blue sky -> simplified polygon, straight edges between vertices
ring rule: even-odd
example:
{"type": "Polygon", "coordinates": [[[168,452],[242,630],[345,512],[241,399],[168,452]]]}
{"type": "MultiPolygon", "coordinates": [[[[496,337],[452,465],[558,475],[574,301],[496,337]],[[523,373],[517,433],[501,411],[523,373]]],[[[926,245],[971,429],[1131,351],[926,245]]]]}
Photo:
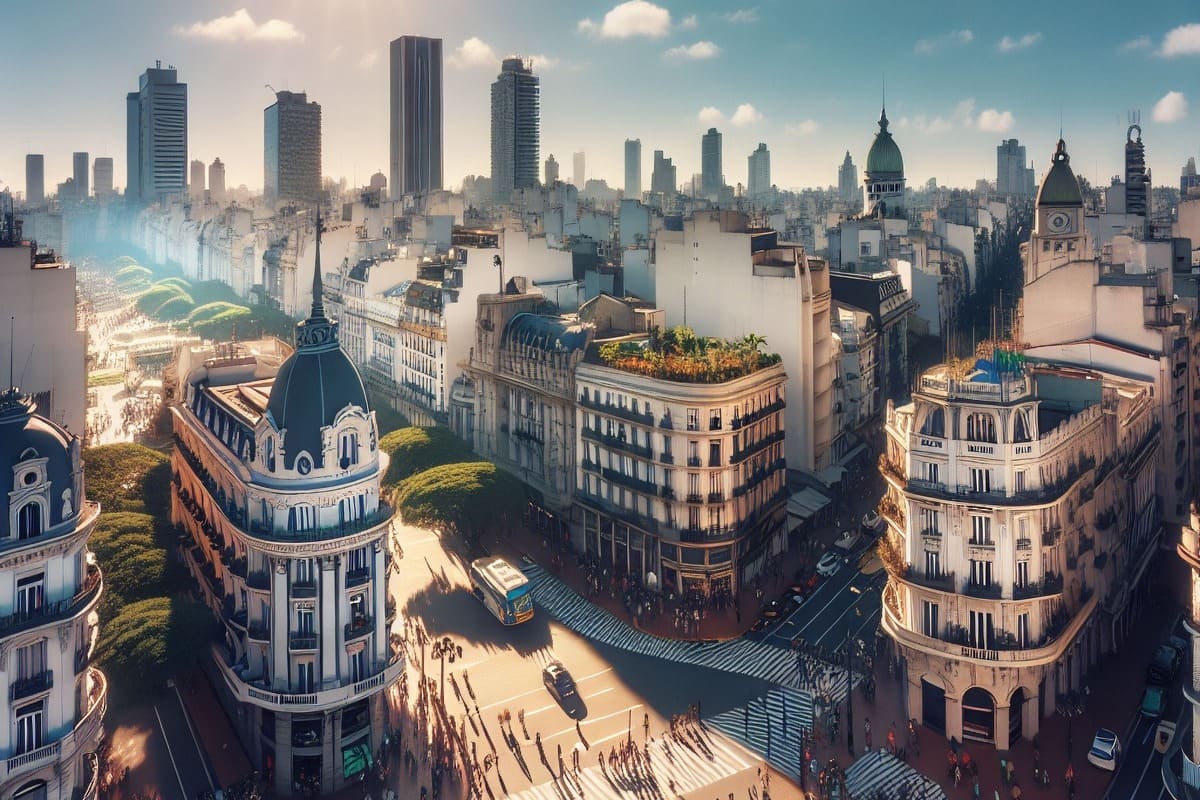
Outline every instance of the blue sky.
{"type": "Polygon", "coordinates": [[[445,40],[445,172],[448,185],[489,169],[489,87],[503,55],[531,55],[542,78],[542,158],[553,152],[569,178],[572,151],[585,150],[590,174],[621,184],[624,138],[642,139],[646,185],[654,148],[675,158],[681,180],[699,170],[700,134],[712,123],[724,132],[724,170],[729,184],[746,181],[746,157],[761,140],[772,150],[773,181],[783,187],[831,184],[846,149],[861,168],[873,134],[885,74],[888,111],[911,185],[935,176],[944,185],[971,185],[978,176],[995,177],[995,147],[1002,138],[1019,137],[1041,175],[1062,126],[1077,171],[1096,182],[1121,171],[1127,110],[1140,108],[1155,183],[1176,183],[1183,160],[1200,152],[1200,6],[1186,0],[1151,0],[1132,6],[1110,0],[1002,3],[775,0],[646,2],[514,0],[106,0],[15,0],[6,4],[0,42],[8,70],[0,89],[6,123],[0,126],[0,185],[24,190],[24,153],[45,153],[48,187],[69,175],[72,150],[114,156],[116,183],[124,185],[124,97],[155,58],[175,65],[190,88],[190,157],[224,160],[230,184],[262,184],[262,111],[273,99],[264,84],[304,91],[323,105],[325,173],[363,182],[378,168],[387,173],[387,44],[406,32],[445,40]]]}

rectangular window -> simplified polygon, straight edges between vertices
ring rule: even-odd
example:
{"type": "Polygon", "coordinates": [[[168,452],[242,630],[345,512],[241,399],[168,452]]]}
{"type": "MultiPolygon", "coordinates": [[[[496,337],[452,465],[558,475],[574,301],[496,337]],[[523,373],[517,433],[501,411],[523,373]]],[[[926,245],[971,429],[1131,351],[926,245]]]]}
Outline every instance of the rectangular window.
{"type": "Polygon", "coordinates": [[[939,638],[939,608],[938,604],[926,600],[922,601],[923,615],[923,632],[925,636],[932,638],[939,638]]]}
{"type": "Polygon", "coordinates": [[[991,469],[971,468],[970,470],[971,492],[991,492],[991,469]]]}
{"type": "Polygon", "coordinates": [[[710,472],[710,485],[709,490],[710,494],[721,494],[723,490],[722,483],[722,474],[719,472],[710,472]]]}
{"type": "Polygon", "coordinates": [[[41,609],[44,604],[44,573],[34,575],[19,579],[17,583],[17,591],[15,604],[15,611],[17,615],[31,614],[41,609]]]}
{"type": "Polygon", "coordinates": [[[970,611],[970,641],[972,646],[981,649],[993,649],[994,638],[992,614],[979,611],[970,611]]]}
{"type": "Polygon", "coordinates": [[[1026,587],[1029,583],[1029,561],[1018,561],[1016,564],[1016,585],[1019,587],[1026,587]]]}
{"type": "Polygon", "coordinates": [[[709,457],[709,461],[708,466],[713,467],[717,467],[721,466],[721,446],[719,440],[710,440],[709,457]]]}
{"type": "Polygon", "coordinates": [[[301,584],[311,584],[315,582],[315,577],[314,560],[310,558],[295,559],[295,582],[301,584]]]}
{"type": "Polygon", "coordinates": [[[700,495],[700,477],[698,473],[688,473],[688,495],[700,495]]]}
{"type": "Polygon", "coordinates": [[[297,633],[308,635],[315,633],[315,615],[313,609],[301,608],[296,610],[296,617],[297,633]]]}
{"type": "Polygon", "coordinates": [[[26,680],[37,676],[46,671],[47,667],[47,641],[43,639],[37,642],[18,648],[16,652],[17,666],[17,680],[26,680]]]}
{"type": "Polygon", "coordinates": [[[1014,473],[1014,483],[1015,491],[1019,493],[1026,491],[1026,470],[1019,470],[1014,473]]]}
{"type": "Polygon", "coordinates": [[[710,425],[709,430],[713,431],[722,430],[722,413],[720,408],[710,410],[710,425]]]}
{"type": "Polygon", "coordinates": [[[971,544],[976,545],[991,545],[992,543],[990,528],[991,517],[979,515],[971,515],[971,521],[972,525],[971,544]]]}
{"type": "Polygon", "coordinates": [[[17,727],[15,754],[19,755],[31,752],[43,746],[43,713],[44,700],[17,708],[15,712],[17,727]]]}
{"type": "Polygon", "coordinates": [[[347,555],[347,570],[352,571],[366,569],[368,566],[368,557],[367,548],[362,547],[351,550],[347,555]]]}
{"type": "Polygon", "coordinates": [[[922,462],[922,470],[924,477],[924,479],[932,483],[940,483],[939,463],[922,462]]]}
{"type": "Polygon", "coordinates": [[[700,426],[699,419],[700,417],[699,408],[687,408],[687,431],[700,431],[700,426]]]}
{"type": "Polygon", "coordinates": [[[940,554],[936,551],[925,551],[925,567],[926,577],[932,579],[941,578],[940,561],[940,554]]]}
{"type": "Polygon", "coordinates": [[[971,568],[972,583],[976,586],[982,588],[989,588],[992,584],[992,562],[981,560],[970,560],[971,568]]]}
{"type": "Polygon", "coordinates": [[[362,648],[356,652],[351,654],[349,658],[349,663],[352,682],[356,683],[365,679],[367,675],[366,648],[362,648]]]}
{"type": "Polygon", "coordinates": [[[1017,641],[1019,646],[1024,648],[1031,646],[1031,639],[1029,613],[1020,613],[1017,618],[1017,641]]]}
{"type": "Polygon", "coordinates": [[[296,664],[296,678],[297,682],[296,691],[305,694],[313,693],[315,684],[314,667],[314,663],[309,661],[296,664]]]}
{"type": "Polygon", "coordinates": [[[935,535],[940,532],[938,511],[936,509],[920,508],[921,526],[922,532],[928,532],[935,535]]]}
{"type": "Polygon", "coordinates": [[[688,507],[689,521],[689,529],[696,530],[700,529],[700,509],[695,506],[688,507]]]}
{"type": "Polygon", "coordinates": [[[700,466],[699,446],[699,442],[695,441],[688,441],[688,466],[700,466]]]}

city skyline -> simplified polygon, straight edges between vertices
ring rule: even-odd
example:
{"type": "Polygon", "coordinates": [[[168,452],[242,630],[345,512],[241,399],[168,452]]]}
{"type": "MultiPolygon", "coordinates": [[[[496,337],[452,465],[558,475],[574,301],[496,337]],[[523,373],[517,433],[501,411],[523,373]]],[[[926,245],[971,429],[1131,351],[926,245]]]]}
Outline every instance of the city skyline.
{"type": "MultiPolygon", "coordinates": [[[[77,68],[35,73],[8,92],[16,108],[56,103],[62,125],[10,127],[0,134],[0,184],[22,192],[25,153],[44,153],[49,186],[71,174],[71,152],[113,157],[118,184],[126,176],[122,95],[132,79],[157,59],[176,66],[189,86],[189,159],[223,159],[230,186],[262,187],[261,128],[268,84],[321,97],[325,110],[325,175],[363,185],[375,170],[388,171],[388,43],[406,34],[443,38],[446,109],[456,122],[445,131],[445,186],[456,187],[467,174],[488,174],[488,91],[506,54],[528,57],[542,82],[542,152],[588,152],[588,174],[622,185],[624,139],[643,140],[643,170],[650,168],[647,153],[661,148],[686,176],[700,171],[700,137],[709,126],[722,131],[726,163],[740,165],[761,140],[772,150],[773,181],[783,188],[833,185],[845,150],[861,163],[871,142],[886,77],[888,114],[914,187],[935,176],[942,185],[971,186],[978,177],[995,178],[994,147],[1006,138],[1024,143],[1040,179],[1062,126],[1082,176],[1095,183],[1120,173],[1128,109],[1141,109],[1150,166],[1158,185],[1173,185],[1183,163],[1200,149],[1190,131],[1186,76],[1200,58],[1200,28],[1186,3],[1164,0],[1131,23],[1126,10],[1066,3],[1059,16],[1082,20],[1068,32],[1045,20],[1029,2],[980,18],[944,2],[916,13],[882,4],[870,15],[891,51],[887,59],[847,59],[846,41],[859,38],[836,8],[808,9],[802,14],[786,6],[613,2],[495,8],[461,0],[437,8],[414,4],[397,9],[369,0],[301,10],[275,0],[246,0],[199,11],[179,7],[79,9],[66,27],[50,8],[22,8],[13,29],[52,29],[77,68]],[[127,20],[103,46],[88,34],[111,17],[127,20]],[[794,76],[800,63],[812,74],[794,76]]],[[[17,64],[36,57],[36,41],[16,41],[9,47],[17,64]]],[[[725,177],[729,184],[746,183],[740,168],[725,177]]]]}

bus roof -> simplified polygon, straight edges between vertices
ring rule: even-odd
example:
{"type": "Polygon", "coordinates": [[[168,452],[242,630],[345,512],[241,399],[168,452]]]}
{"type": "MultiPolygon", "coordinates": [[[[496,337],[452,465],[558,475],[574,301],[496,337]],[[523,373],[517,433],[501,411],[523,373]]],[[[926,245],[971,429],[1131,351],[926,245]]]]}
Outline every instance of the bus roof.
{"type": "Polygon", "coordinates": [[[472,561],[472,567],[477,570],[490,583],[496,588],[507,593],[528,584],[528,578],[519,570],[502,558],[486,557],[472,561]]]}

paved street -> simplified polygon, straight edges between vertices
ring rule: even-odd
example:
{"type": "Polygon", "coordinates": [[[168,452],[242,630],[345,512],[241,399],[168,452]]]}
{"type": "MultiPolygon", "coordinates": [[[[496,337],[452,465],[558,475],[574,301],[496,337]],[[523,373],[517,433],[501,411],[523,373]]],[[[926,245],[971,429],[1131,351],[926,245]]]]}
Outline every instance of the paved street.
{"type": "Polygon", "coordinates": [[[110,755],[110,765],[115,779],[126,766],[131,770],[127,785],[117,788],[115,798],[139,794],[150,796],[157,794],[164,800],[192,800],[198,792],[213,789],[215,776],[201,746],[200,740],[180,698],[172,687],[159,694],[150,702],[112,712],[106,721],[113,745],[110,755]]]}
{"type": "Polygon", "coordinates": [[[802,640],[809,644],[831,650],[843,645],[849,635],[854,638],[873,643],[880,616],[880,592],[886,581],[886,573],[881,569],[870,575],[864,574],[857,569],[858,557],[851,557],[838,573],[824,580],[802,605],[768,631],[764,638],[769,643],[789,646],[793,641],[802,640]]]}

